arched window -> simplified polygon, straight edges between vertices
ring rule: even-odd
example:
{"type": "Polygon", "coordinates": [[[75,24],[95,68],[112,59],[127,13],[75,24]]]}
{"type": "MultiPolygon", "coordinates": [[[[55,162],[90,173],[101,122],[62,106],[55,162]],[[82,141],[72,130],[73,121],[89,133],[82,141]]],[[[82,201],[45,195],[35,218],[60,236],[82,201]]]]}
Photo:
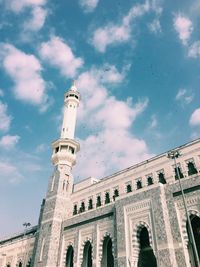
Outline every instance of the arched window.
{"type": "Polygon", "coordinates": [[[157,267],[157,264],[155,256],[153,250],[150,245],[149,236],[149,235],[148,231],[146,227],[142,227],[139,234],[139,242],[140,248],[138,262],[138,267],[157,267]]]}
{"type": "MultiPolygon", "coordinates": [[[[200,259],[200,218],[198,216],[192,215],[191,214],[190,218],[192,229],[195,241],[198,254],[198,255],[200,259]]],[[[196,260],[194,254],[194,249],[192,245],[191,238],[188,230],[188,222],[187,224],[187,231],[189,239],[188,246],[189,254],[190,258],[191,266],[198,266],[196,262],[196,260]]]]}
{"type": "Polygon", "coordinates": [[[166,182],[165,177],[163,172],[160,172],[158,175],[158,177],[159,183],[166,184],[166,182]]]}
{"type": "Polygon", "coordinates": [[[89,199],[88,207],[88,211],[89,210],[93,209],[93,203],[92,199],[89,199]]]}
{"type": "Polygon", "coordinates": [[[181,179],[182,178],[184,177],[180,167],[178,165],[177,168],[174,168],[175,174],[175,180],[179,179],[178,178],[178,172],[181,179]]]}
{"type": "Polygon", "coordinates": [[[22,267],[22,262],[20,261],[18,265],[18,267],[22,267]]]}
{"type": "Polygon", "coordinates": [[[127,193],[132,192],[132,188],[131,184],[127,184],[126,189],[127,193]]]}
{"type": "Polygon", "coordinates": [[[92,247],[90,241],[87,241],[85,244],[83,252],[83,261],[81,267],[92,267],[92,247]]]}
{"type": "Polygon", "coordinates": [[[73,210],[73,215],[76,215],[77,213],[77,204],[75,204],[73,210]]]}
{"type": "Polygon", "coordinates": [[[104,267],[114,267],[114,259],[112,251],[112,241],[110,237],[108,236],[104,238],[102,252],[103,252],[102,257],[101,266],[104,267]]]}
{"type": "Polygon", "coordinates": [[[105,195],[105,204],[106,204],[110,203],[110,197],[109,192],[106,192],[105,195]]]}
{"type": "Polygon", "coordinates": [[[70,245],[67,250],[66,259],[66,265],[64,266],[69,267],[73,267],[74,265],[73,266],[74,251],[73,247],[70,245]]]}
{"type": "Polygon", "coordinates": [[[153,179],[150,175],[148,178],[147,176],[147,182],[148,186],[152,185],[153,183],[153,179]]]}
{"type": "Polygon", "coordinates": [[[96,207],[100,207],[101,205],[101,197],[99,196],[97,196],[97,200],[96,207]]]}
{"type": "Polygon", "coordinates": [[[141,189],[142,187],[142,183],[139,179],[136,183],[136,185],[137,189],[141,189]]]}
{"type": "Polygon", "coordinates": [[[113,198],[114,202],[115,200],[115,198],[119,196],[119,191],[120,190],[116,189],[114,191],[113,198]]]}
{"type": "Polygon", "coordinates": [[[192,175],[197,173],[197,168],[196,170],[195,166],[193,162],[188,162],[187,166],[188,168],[188,175],[192,175]]]}
{"type": "Polygon", "coordinates": [[[10,264],[6,264],[6,267],[11,267],[11,265],[10,264]]]}
{"type": "Polygon", "coordinates": [[[82,200],[81,205],[79,210],[81,214],[83,212],[85,211],[85,204],[82,200]]]}

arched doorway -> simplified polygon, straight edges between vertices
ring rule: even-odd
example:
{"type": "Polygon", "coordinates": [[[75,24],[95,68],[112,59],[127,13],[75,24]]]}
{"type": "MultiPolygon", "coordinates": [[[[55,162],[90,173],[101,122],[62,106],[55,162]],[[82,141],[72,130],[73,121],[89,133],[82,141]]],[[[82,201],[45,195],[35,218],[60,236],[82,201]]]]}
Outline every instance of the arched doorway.
{"type": "MultiPolygon", "coordinates": [[[[198,254],[199,259],[200,257],[200,219],[199,217],[195,215],[191,215],[190,218],[192,228],[195,241],[198,254]]],[[[190,263],[192,267],[194,267],[198,266],[196,262],[196,260],[194,254],[194,249],[192,245],[190,234],[189,235],[188,222],[187,224],[187,231],[189,239],[188,245],[188,249],[190,258],[190,263]]]]}
{"type": "Polygon", "coordinates": [[[64,266],[69,267],[73,267],[73,262],[74,254],[74,250],[72,246],[70,245],[67,250],[66,257],[66,265],[64,266]]]}
{"type": "Polygon", "coordinates": [[[92,267],[92,247],[90,241],[87,241],[85,244],[83,252],[83,261],[81,267],[92,267]]]}
{"type": "Polygon", "coordinates": [[[155,256],[152,247],[150,246],[149,235],[148,231],[146,227],[142,227],[139,231],[141,231],[137,234],[139,234],[139,240],[140,248],[138,262],[138,267],[157,267],[156,257],[155,256]]]}
{"type": "Polygon", "coordinates": [[[101,264],[102,267],[114,267],[114,259],[112,251],[112,241],[110,237],[108,236],[107,235],[104,239],[103,244],[103,252],[101,264]]]}
{"type": "Polygon", "coordinates": [[[18,265],[18,267],[22,267],[22,262],[20,261],[18,265]]]}

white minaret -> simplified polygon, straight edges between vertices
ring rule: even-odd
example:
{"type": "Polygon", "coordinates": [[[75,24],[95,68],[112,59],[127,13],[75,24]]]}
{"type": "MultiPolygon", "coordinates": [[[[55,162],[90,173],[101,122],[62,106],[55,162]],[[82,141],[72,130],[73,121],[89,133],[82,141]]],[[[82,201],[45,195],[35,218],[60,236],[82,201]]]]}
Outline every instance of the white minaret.
{"type": "Polygon", "coordinates": [[[76,156],[76,152],[78,152],[80,147],[79,148],[79,143],[77,143],[74,139],[75,128],[76,122],[77,113],[77,109],[79,105],[80,99],[80,94],[77,90],[75,83],[71,86],[71,87],[68,92],[65,93],[64,98],[64,113],[62,126],[61,131],[61,138],[52,143],[53,150],[52,161],[54,165],[62,164],[66,164],[69,166],[73,166],[76,162],[75,160],[76,156]]]}
{"type": "Polygon", "coordinates": [[[76,123],[77,109],[79,105],[80,98],[80,94],[78,92],[74,82],[69,91],[65,94],[64,103],[65,103],[64,108],[64,114],[62,126],[61,131],[61,138],[68,138],[73,139],[74,137],[75,127],[76,123]]]}
{"type": "Polygon", "coordinates": [[[72,167],[76,162],[76,154],[80,147],[78,142],[74,140],[77,111],[80,99],[80,95],[77,90],[77,89],[74,83],[69,90],[64,96],[64,114],[60,138],[52,143],[53,152],[52,155],[52,162],[54,166],[54,172],[50,179],[44,206],[36,240],[35,248],[35,254],[33,257],[33,267],[52,267],[61,266],[59,262],[59,255],[60,237],[62,229],[62,222],[66,220],[72,213],[72,207],[71,196],[73,188],[73,177],[71,171],[72,167]]]}

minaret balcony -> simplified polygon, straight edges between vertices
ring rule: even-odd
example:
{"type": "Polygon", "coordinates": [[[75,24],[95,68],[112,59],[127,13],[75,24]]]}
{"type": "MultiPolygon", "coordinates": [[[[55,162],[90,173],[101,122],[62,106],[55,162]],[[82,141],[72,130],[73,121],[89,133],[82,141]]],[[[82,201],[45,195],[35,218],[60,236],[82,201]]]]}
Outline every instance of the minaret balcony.
{"type": "Polygon", "coordinates": [[[64,100],[66,102],[72,101],[76,103],[77,103],[78,106],[80,99],[80,93],[78,91],[74,91],[70,90],[69,91],[65,93],[64,100]]]}
{"type": "Polygon", "coordinates": [[[65,138],[67,139],[59,139],[53,142],[52,144],[53,152],[52,157],[52,161],[54,165],[63,164],[71,165],[71,166],[75,165],[76,161],[76,153],[80,150],[80,146],[78,142],[74,141],[76,140],[65,138]]]}

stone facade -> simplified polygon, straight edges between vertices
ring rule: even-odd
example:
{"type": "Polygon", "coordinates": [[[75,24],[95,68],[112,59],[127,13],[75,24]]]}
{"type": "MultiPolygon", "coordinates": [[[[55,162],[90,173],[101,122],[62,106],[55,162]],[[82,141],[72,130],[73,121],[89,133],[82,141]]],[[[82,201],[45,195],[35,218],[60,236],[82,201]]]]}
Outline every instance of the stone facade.
{"type": "MultiPolygon", "coordinates": [[[[187,220],[176,169],[173,160],[168,158],[166,153],[157,156],[102,179],[88,178],[76,184],[73,183],[72,167],[75,163],[76,155],[80,145],[73,139],[73,129],[70,133],[70,138],[64,136],[53,143],[53,153],[52,160],[55,167],[49,182],[46,198],[42,206],[39,222],[37,227],[20,235],[0,241],[0,267],[28,266],[28,262],[31,258],[31,266],[36,267],[85,267],[89,266],[100,267],[112,266],[121,267],[136,267],[142,258],[141,253],[151,253],[159,267],[184,267],[197,266],[192,255],[187,229],[187,220]],[[107,264],[106,257],[112,264],[107,264]]],[[[197,231],[195,238],[200,238],[200,138],[180,147],[181,157],[177,158],[177,165],[185,195],[188,211],[192,221],[194,217],[198,224],[193,225],[197,231]]],[[[76,96],[76,100],[79,95],[73,87],[66,96],[70,96],[65,102],[76,96]]],[[[64,116],[68,116],[67,109],[64,116]]],[[[77,104],[78,99],[73,102],[77,104]]]]}
{"type": "MultiPolygon", "coordinates": [[[[68,247],[72,246],[74,250],[74,266],[82,266],[84,246],[88,240],[92,246],[92,258],[94,267],[101,266],[103,254],[103,244],[105,237],[110,236],[112,243],[115,266],[137,266],[140,247],[138,233],[144,226],[148,231],[150,245],[153,249],[159,267],[187,267],[191,266],[188,248],[188,236],[186,228],[186,217],[179,184],[175,177],[173,161],[168,158],[163,154],[98,181],[92,177],[73,186],[66,182],[66,178],[72,180],[68,176],[70,168],[56,169],[50,180],[44,207],[38,228],[23,234],[1,241],[0,246],[0,266],[19,266],[19,262],[27,262],[30,258],[34,259],[34,266],[66,266],[66,256],[68,247]],[[166,183],[159,182],[158,174],[163,171],[166,183]],[[33,253],[35,237],[38,233],[39,239],[35,252],[33,253]],[[154,182],[148,186],[147,181],[151,174],[154,182]],[[137,189],[136,184],[139,178],[142,182],[142,187],[137,189]],[[97,207],[97,196],[101,196],[101,206],[97,207]],[[109,193],[109,203],[106,203],[105,193],[109,193]],[[132,190],[127,193],[127,185],[132,185],[132,190]],[[113,198],[114,192],[117,188],[119,195],[113,198]],[[92,207],[88,208],[89,199],[92,199],[92,207]],[[73,214],[75,205],[77,205],[77,214],[73,214]],[[84,202],[84,210],[79,209],[84,202]]],[[[200,218],[200,179],[199,175],[200,167],[200,139],[179,147],[182,155],[178,160],[178,164],[181,168],[184,177],[181,181],[185,193],[189,214],[200,218]],[[197,173],[189,175],[187,167],[188,160],[194,163],[197,173]]]]}
{"type": "Polygon", "coordinates": [[[14,235],[11,237],[5,238],[4,240],[0,241],[0,265],[1,267],[14,266],[19,266],[20,262],[24,267],[25,265],[30,266],[29,264],[30,264],[33,254],[35,239],[36,232],[38,227],[34,227],[28,230],[27,230],[23,233],[18,234],[14,235]]]}

